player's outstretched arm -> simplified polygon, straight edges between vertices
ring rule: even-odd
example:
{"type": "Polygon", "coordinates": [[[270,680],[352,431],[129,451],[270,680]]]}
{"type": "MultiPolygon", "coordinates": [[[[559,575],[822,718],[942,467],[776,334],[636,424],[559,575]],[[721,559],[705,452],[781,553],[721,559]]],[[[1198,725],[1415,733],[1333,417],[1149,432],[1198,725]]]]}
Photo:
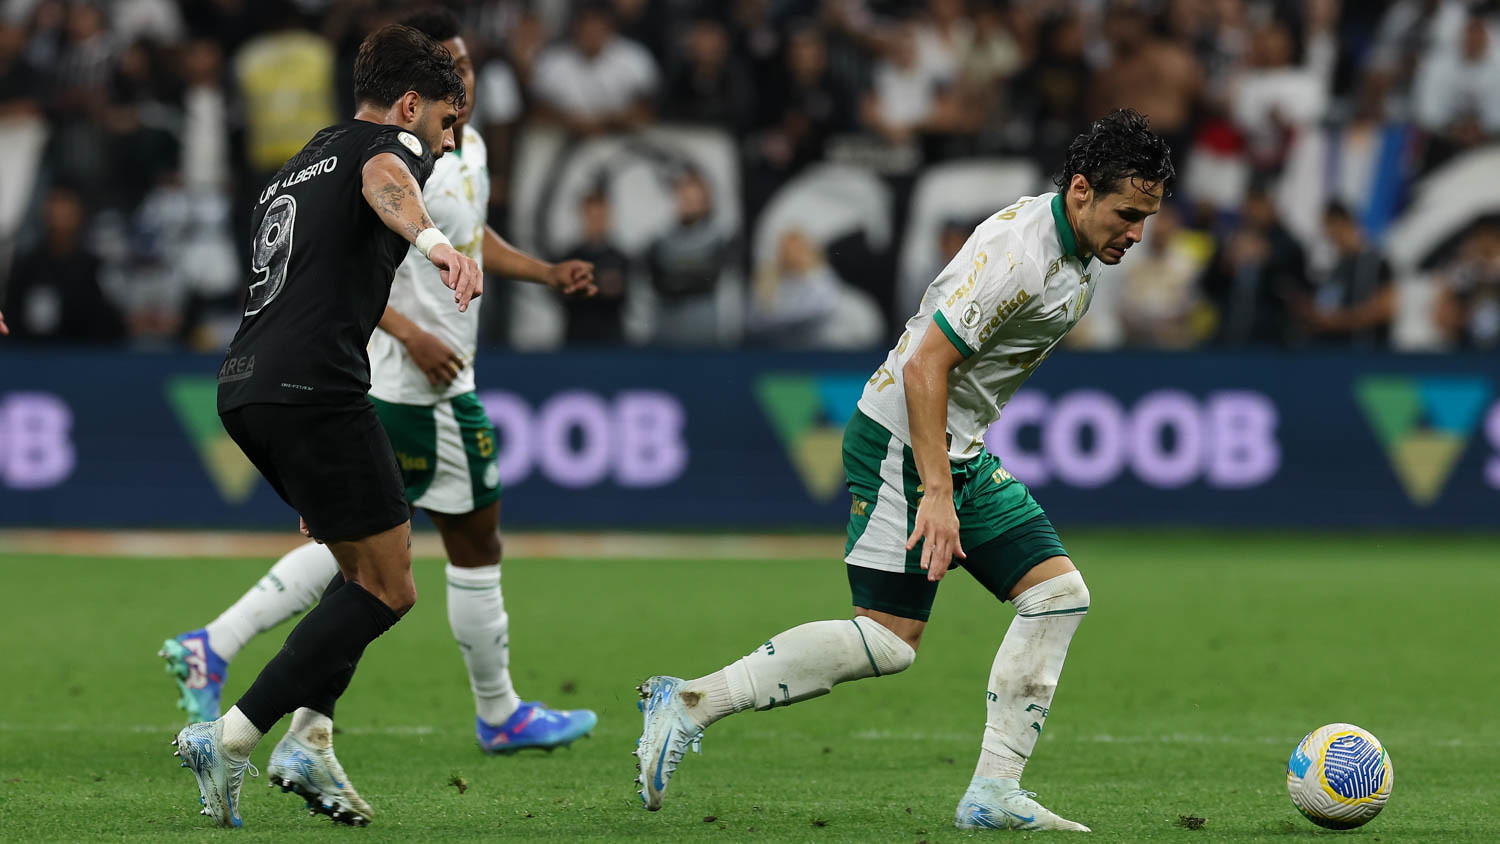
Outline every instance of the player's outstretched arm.
{"type": "Polygon", "coordinates": [[[597,293],[593,280],[593,264],[578,260],[563,261],[553,264],[533,257],[509,244],[491,227],[486,224],[483,243],[483,268],[485,272],[544,284],[565,295],[591,297],[597,293]]]}
{"type": "Polygon", "coordinates": [[[963,356],[935,324],[926,333],[914,354],[903,367],[902,372],[914,458],[924,492],[905,548],[912,549],[920,539],[923,543],[921,564],[931,582],[942,579],[954,557],[966,558],[959,537],[959,522],[954,508],[952,478],[946,438],[949,372],[963,360],[963,356]]]}
{"type": "Polygon", "coordinates": [[[414,362],[433,386],[447,385],[453,381],[467,362],[438,337],[424,330],[413,321],[388,305],[378,326],[401,342],[414,362]]]}
{"type": "Polygon", "coordinates": [[[483,276],[476,261],[458,253],[432,222],[423,202],[421,188],[405,163],[395,153],[382,153],[369,158],[362,170],[362,192],[367,202],[386,226],[416,246],[439,270],[440,277],[446,286],[455,291],[455,299],[461,312],[467,310],[470,300],[482,294],[483,276]]]}

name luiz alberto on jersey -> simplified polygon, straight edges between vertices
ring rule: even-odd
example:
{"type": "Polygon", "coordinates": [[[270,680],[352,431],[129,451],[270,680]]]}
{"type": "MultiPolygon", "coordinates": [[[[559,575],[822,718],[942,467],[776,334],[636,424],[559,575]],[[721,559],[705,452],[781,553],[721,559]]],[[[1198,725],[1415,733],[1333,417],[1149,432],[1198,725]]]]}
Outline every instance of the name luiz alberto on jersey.
{"type": "Polygon", "coordinates": [[[288,175],[278,183],[274,181],[267,186],[260,197],[258,203],[264,203],[276,195],[280,189],[285,189],[317,176],[334,171],[338,164],[338,157],[334,155],[321,160],[307,167],[288,175]]]}

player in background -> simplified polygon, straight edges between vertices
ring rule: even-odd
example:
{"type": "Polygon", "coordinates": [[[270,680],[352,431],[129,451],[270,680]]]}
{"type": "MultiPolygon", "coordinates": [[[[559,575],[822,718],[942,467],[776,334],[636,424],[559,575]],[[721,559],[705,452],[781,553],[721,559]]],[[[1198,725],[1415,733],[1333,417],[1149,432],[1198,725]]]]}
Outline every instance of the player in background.
{"type": "MultiPolygon", "coordinates": [[[[385,309],[396,270],[412,243],[436,269],[461,313],[482,290],[483,275],[476,261],[458,251],[432,223],[421,194],[436,157],[454,148],[453,126],[466,103],[466,90],[447,49],[415,29],[392,25],[373,32],[359,47],[354,70],[355,116],[318,132],[264,187],[252,213],[254,237],[245,314],[218,373],[218,410],[225,429],[281,497],[301,516],[305,534],[327,544],[341,572],[236,704],[216,721],[189,724],[172,741],[183,763],[197,778],[202,809],[218,826],[239,826],[238,795],[253,747],[283,716],[301,707],[330,717],[367,645],[396,623],[417,600],[410,559],[410,512],[395,455],[370,400],[367,344],[385,309]]],[[[315,807],[344,822],[365,822],[348,804],[325,798],[315,807]]],[[[284,739],[271,754],[272,773],[295,757],[302,746],[284,739]]],[[[326,765],[333,754],[314,749],[313,756],[326,765]]]]}
{"type": "Polygon", "coordinates": [[[812,622],[774,636],[745,657],[695,681],[655,675],[640,686],[645,725],[637,750],[641,797],[648,810],[660,809],[671,777],[686,750],[716,720],[747,709],[767,710],[826,694],[838,683],[901,672],[913,663],[938,585],[951,565],[963,567],[999,599],[1013,602],[1017,612],[996,654],[988,684],[986,721],[976,771],[956,810],[957,827],[1088,830],[1043,808],[1018,782],[1046,719],[1070,641],[1089,606],[1089,592],[1038,502],[984,448],[983,436],[1015,391],[1082,317],[1098,282],[1099,265],[1113,265],[1141,238],[1144,220],[1158,210],[1173,170],[1168,147],[1134,111],[1115,111],[1071,142],[1055,193],[1023,198],[982,222],[931,285],[894,349],[868,382],[843,437],[843,458],[853,499],[845,551],[855,618],[812,622]]]}
{"type": "MultiPolygon", "coordinates": [[[[450,626],[466,663],[476,708],[475,730],[482,750],[494,753],[565,746],[589,732],[598,721],[593,711],[553,710],[538,702],[523,702],[514,690],[509,670],[508,623],[500,588],[499,485],[495,432],[476,394],[472,362],[478,342],[478,309],[453,314],[450,293],[429,262],[413,247],[398,268],[385,312],[369,343],[372,400],[394,447],[411,503],[426,510],[440,532],[447,554],[447,603],[450,626]]],[[[284,555],[252,589],[205,627],[165,641],[161,653],[182,694],[179,703],[192,722],[217,719],[227,666],[248,640],[313,605],[340,568],[327,546],[310,542],[284,555]]],[[[486,272],[543,283],[566,294],[593,295],[592,265],[578,260],[549,265],[513,248],[485,223],[489,194],[486,148],[479,133],[467,125],[471,107],[466,103],[454,125],[455,149],[436,163],[422,194],[435,225],[452,240],[459,252],[480,261],[486,272]]],[[[274,764],[268,775],[315,806],[325,799],[346,802],[367,820],[373,814],[332,755],[332,715],[304,708],[295,712],[285,742],[296,750],[295,764],[274,764]]],[[[443,7],[416,12],[401,21],[438,41],[449,51],[473,103],[474,71],[457,16],[443,7]]]]}

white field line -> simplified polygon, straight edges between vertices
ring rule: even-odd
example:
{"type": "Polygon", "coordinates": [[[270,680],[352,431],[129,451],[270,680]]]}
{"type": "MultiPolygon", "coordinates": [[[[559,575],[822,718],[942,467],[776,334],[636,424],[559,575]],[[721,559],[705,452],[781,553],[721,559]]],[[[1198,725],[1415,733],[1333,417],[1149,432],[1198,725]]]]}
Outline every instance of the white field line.
{"type": "MultiPolygon", "coordinates": [[[[834,534],[765,535],[761,534],[674,534],[611,532],[598,533],[504,532],[505,553],[511,559],[556,559],[717,560],[842,559],[843,536],[834,534]]],[[[0,529],[0,558],[7,554],[43,554],[150,558],[213,557],[251,557],[273,559],[306,541],[294,532],[152,531],[138,530],[110,531],[80,530],[0,529]]],[[[413,534],[413,554],[417,557],[443,557],[445,553],[436,532],[420,531],[413,534]]]]}
{"type": "MultiPolygon", "coordinates": [[[[1173,733],[1154,735],[1079,734],[1075,735],[1048,734],[1045,739],[1062,743],[1093,744],[1233,745],[1296,745],[1297,737],[1173,733]]],[[[181,728],[181,723],[148,724],[58,723],[33,724],[14,722],[0,722],[0,733],[160,734],[165,742],[181,728]]],[[[860,741],[916,743],[938,741],[972,741],[979,737],[979,730],[958,732],[860,730],[845,735],[821,734],[815,738],[826,741],[844,738],[860,741]]],[[[339,727],[341,735],[403,737],[434,735],[445,732],[462,732],[461,728],[452,726],[416,725],[354,726],[339,727]]],[[[1500,739],[1475,739],[1464,736],[1445,739],[1424,739],[1422,743],[1428,747],[1467,748],[1500,748],[1500,739]]],[[[746,733],[745,737],[762,740],[814,739],[812,734],[783,731],[759,730],[746,733]]]]}

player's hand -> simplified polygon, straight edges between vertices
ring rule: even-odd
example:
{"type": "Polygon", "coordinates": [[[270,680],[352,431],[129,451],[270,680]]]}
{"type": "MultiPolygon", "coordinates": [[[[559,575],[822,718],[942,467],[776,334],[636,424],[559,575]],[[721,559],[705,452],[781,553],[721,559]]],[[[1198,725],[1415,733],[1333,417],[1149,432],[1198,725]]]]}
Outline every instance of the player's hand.
{"type": "Polygon", "coordinates": [[[929,581],[935,582],[941,580],[955,557],[961,560],[967,558],[960,544],[959,524],[951,495],[939,494],[930,494],[923,497],[918,507],[913,530],[905,546],[908,551],[914,548],[919,540],[923,543],[921,568],[927,571],[929,581]]]}
{"type": "Polygon", "coordinates": [[[445,385],[451,383],[463,369],[465,362],[461,357],[436,336],[428,332],[419,330],[403,344],[414,362],[433,386],[445,385]]]}
{"type": "Polygon", "coordinates": [[[593,276],[594,264],[579,260],[569,260],[555,264],[547,274],[546,281],[548,286],[566,296],[577,296],[581,298],[590,298],[598,293],[593,276]]]}
{"type": "Polygon", "coordinates": [[[438,244],[429,251],[429,260],[439,269],[440,277],[444,284],[455,292],[454,298],[460,312],[466,312],[472,299],[481,295],[483,290],[483,273],[475,260],[462,254],[447,244],[438,244]]]}
{"type": "Polygon", "coordinates": [[[312,536],[304,518],[299,516],[299,532],[305,537],[311,539],[318,544],[324,544],[322,541],[312,536]]]}

